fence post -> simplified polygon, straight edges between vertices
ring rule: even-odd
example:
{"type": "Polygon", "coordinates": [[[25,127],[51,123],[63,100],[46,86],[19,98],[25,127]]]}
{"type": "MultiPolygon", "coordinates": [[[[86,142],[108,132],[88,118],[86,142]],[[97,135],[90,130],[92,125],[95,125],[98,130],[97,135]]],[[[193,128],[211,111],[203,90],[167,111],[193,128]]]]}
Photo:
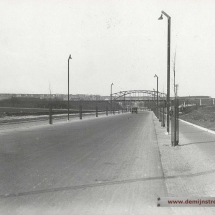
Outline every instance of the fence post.
{"type": "Polygon", "coordinates": [[[80,121],[82,118],[82,105],[80,105],[79,107],[79,111],[80,121]]]}

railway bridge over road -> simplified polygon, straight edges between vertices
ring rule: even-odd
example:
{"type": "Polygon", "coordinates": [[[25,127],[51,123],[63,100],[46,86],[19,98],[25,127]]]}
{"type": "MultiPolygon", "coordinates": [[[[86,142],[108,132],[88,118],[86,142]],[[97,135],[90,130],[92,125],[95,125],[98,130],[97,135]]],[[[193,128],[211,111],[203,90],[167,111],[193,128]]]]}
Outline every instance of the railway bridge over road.
{"type": "MultiPolygon", "coordinates": [[[[157,98],[157,94],[158,96],[158,104],[162,103],[163,105],[163,101],[166,101],[166,94],[161,92],[158,92],[154,90],[129,90],[127,91],[120,91],[112,94],[112,98],[113,102],[117,103],[117,102],[121,104],[121,106],[130,107],[137,102],[141,103],[140,102],[144,103],[146,107],[152,107],[155,105],[157,98]]],[[[215,104],[215,98],[211,98],[210,96],[181,96],[183,97],[178,96],[178,103],[179,105],[188,106],[192,105],[205,106],[214,106],[215,104]]],[[[170,97],[170,102],[174,100],[174,97],[170,97]]]]}
{"type": "MultiPolygon", "coordinates": [[[[152,101],[156,99],[157,97],[157,91],[145,90],[130,90],[128,91],[122,91],[115,93],[112,94],[112,99],[115,101],[152,101]]],[[[162,101],[166,99],[166,94],[164,93],[158,92],[158,98],[161,102],[162,101]]]]}
{"type": "Polygon", "coordinates": [[[159,103],[165,101],[166,99],[166,94],[160,92],[148,90],[129,90],[127,91],[122,91],[115,93],[112,94],[110,100],[114,101],[112,102],[114,103],[118,103],[125,108],[127,107],[130,108],[134,105],[138,104],[137,103],[145,107],[151,107],[156,104],[157,98],[159,103]]]}

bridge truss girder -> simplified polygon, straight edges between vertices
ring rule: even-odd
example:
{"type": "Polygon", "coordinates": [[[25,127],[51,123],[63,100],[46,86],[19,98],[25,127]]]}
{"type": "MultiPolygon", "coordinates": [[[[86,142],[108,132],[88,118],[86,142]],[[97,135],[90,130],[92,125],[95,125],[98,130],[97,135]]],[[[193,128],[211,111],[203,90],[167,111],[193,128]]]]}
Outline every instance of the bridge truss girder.
{"type": "MultiPolygon", "coordinates": [[[[145,90],[131,90],[127,91],[122,91],[115,93],[112,94],[112,97],[113,101],[147,101],[157,100],[157,91],[145,90]]],[[[163,101],[166,100],[166,94],[164,93],[158,92],[158,99],[159,101],[163,101]]]]}

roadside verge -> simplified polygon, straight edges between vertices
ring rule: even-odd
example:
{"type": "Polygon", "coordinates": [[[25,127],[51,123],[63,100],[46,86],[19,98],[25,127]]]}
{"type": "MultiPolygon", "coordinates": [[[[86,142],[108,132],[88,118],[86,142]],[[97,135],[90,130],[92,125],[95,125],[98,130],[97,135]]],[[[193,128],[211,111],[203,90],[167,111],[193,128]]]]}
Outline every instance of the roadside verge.
{"type": "MultiPolygon", "coordinates": [[[[208,132],[208,130],[202,129],[202,131],[197,127],[192,124],[186,122],[180,121],[180,134],[179,145],[175,147],[171,147],[171,134],[165,135],[166,128],[162,128],[159,122],[153,113],[153,118],[161,160],[162,165],[164,173],[164,178],[168,193],[168,197],[210,197],[215,196],[215,158],[214,154],[215,148],[215,135],[208,132]]],[[[173,214],[215,214],[215,208],[197,208],[193,207],[189,208],[172,208],[173,214]]]]}

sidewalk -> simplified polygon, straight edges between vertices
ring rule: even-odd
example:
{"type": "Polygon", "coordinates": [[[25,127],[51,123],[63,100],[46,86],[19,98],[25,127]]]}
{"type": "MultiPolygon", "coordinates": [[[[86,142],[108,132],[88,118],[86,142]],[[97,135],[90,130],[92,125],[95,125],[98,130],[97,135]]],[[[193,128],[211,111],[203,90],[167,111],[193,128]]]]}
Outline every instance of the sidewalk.
{"type": "MultiPolygon", "coordinates": [[[[165,135],[166,129],[161,127],[161,124],[153,113],[153,119],[155,127],[160,153],[168,195],[168,197],[214,197],[215,195],[215,135],[199,129],[193,126],[180,121],[179,130],[180,130],[179,139],[179,146],[173,147],[171,145],[171,135],[165,135]]],[[[188,207],[186,208],[178,207],[174,208],[172,207],[173,214],[215,214],[215,207],[207,208],[188,207]]]]}

